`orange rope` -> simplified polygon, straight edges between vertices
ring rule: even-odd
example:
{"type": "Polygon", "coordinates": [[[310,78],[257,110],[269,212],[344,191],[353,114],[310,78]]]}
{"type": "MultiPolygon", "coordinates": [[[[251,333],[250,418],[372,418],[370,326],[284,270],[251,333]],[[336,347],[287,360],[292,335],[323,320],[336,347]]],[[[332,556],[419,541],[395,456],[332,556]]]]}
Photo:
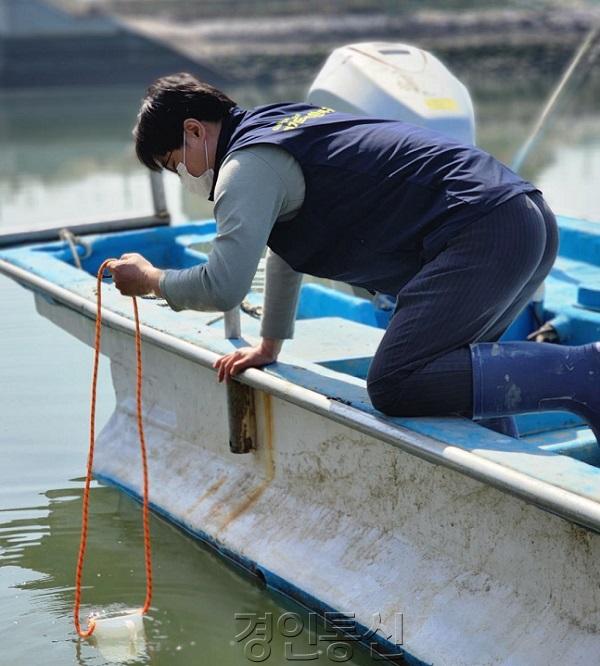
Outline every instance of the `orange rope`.
{"type": "MultiPolygon", "coordinates": [[[[115,259],[106,259],[97,272],[97,305],[95,335],[95,345],[91,394],[90,434],[86,476],[83,498],[81,535],[77,562],[74,611],[74,622],[78,635],[83,638],[91,636],[95,628],[95,622],[91,618],[86,630],[82,630],[79,619],[81,596],[81,585],[87,540],[89,504],[89,493],[92,473],[95,438],[96,389],[100,349],[102,321],[101,298],[102,277],[108,263],[115,259]]],[[[150,607],[152,596],[152,572],[149,512],[148,470],[146,448],[142,419],[142,369],[140,324],[136,298],[132,296],[136,330],[135,335],[135,344],[137,368],[136,394],[137,410],[137,422],[142,460],[143,482],[143,506],[142,510],[146,577],[146,594],[142,614],[146,613],[150,607]]]]}

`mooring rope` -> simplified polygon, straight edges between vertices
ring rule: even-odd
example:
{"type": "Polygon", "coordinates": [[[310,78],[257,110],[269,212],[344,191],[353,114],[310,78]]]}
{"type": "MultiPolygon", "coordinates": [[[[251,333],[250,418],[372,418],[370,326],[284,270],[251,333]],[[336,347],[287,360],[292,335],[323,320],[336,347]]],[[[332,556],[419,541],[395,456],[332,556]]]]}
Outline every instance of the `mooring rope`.
{"type": "MultiPolygon", "coordinates": [[[[89,494],[92,475],[95,435],[96,392],[102,325],[101,294],[102,278],[108,263],[116,259],[106,259],[97,272],[97,302],[93,370],[91,392],[90,433],[86,477],[83,496],[81,533],[76,572],[74,612],[74,625],[80,637],[85,638],[91,636],[95,628],[95,622],[93,618],[89,621],[87,629],[82,630],[79,619],[81,596],[81,585],[87,540],[89,507],[89,494]]],[[[135,322],[135,346],[137,367],[136,382],[137,422],[142,462],[143,482],[143,498],[142,517],[144,537],[144,547],[146,578],[146,597],[140,613],[145,614],[150,607],[152,596],[152,570],[149,519],[149,493],[147,456],[142,417],[142,373],[141,338],[138,308],[136,298],[132,297],[135,322]]]]}

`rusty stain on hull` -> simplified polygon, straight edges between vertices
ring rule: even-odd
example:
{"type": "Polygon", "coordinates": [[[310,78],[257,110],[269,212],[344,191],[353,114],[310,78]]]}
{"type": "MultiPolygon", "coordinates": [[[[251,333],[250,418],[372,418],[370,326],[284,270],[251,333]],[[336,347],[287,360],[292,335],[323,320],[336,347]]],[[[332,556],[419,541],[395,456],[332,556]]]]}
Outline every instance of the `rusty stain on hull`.
{"type": "Polygon", "coordinates": [[[275,470],[273,452],[273,430],[271,396],[267,393],[261,392],[263,411],[263,436],[265,459],[265,477],[261,483],[244,496],[244,501],[230,511],[219,526],[217,530],[217,534],[227,527],[230,523],[247,510],[255,503],[274,478],[275,470]]]}
{"type": "Polygon", "coordinates": [[[190,516],[206,498],[215,493],[223,484],[226,481],[227,477],[223,476],[209,486],[192,505],[185,513],[186,516],[190,516]]]}

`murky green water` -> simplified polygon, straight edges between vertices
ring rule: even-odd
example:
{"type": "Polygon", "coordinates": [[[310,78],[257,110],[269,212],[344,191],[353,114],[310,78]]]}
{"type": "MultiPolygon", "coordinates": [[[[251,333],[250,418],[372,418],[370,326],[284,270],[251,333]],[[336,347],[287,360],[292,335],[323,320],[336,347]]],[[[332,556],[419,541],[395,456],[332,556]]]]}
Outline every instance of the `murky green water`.
{"type": "MultiPolygon", "coordinates": [[[[77,664],[98,666],[110,663],[95,646],[76,638],[72,621],[74,571],[79,540],[82,478],[87,451],[91,350],[35,314],[31,295],[5,278],[0,276],[0,292],[2,296],[0,416],[0,666],[28,666],[39,663],[54,666],[77,664]]],[[[139,657],[126,663],[171,666],[229,666],[254,663],[245,657],[248,642],[259,637],[260,624],[246,639],[236,639],[253,620],[273,627],[269,658],[261,663],[283,665],[286,640],[294,656],[323,652],[312,664],[336,663],[326,653],[336,641],[318,639],[328,631],[321,625],[310,624],[317,619],[291,601],[268,591],[254,578],[154,515],[151,523],[154,573],[154,599],[146,624],[146,641],[139,657]],[[284,632],[299,635],[285,637],[279,631],[284,613],[298,613],[286,621],[284,632]],[[249,619],[235,618],[239,613],[249,614],[249,619]]],[[[139,505],[117,489],[96,484],[91,492],[91,525],[83,595],[83,610],[118,605],[137,607],[143,603],[145,585],[139,505]]],[[[114,401],[106,362],[99,377],[98,420],[99,427],[111,411],[114,401]]],[[[343,663],[358,665],[382,663],[349,641],[337,647],[335,657],[355,655],[343,663]]]]}
{"type": "MultiPolygon", "coordinates": [[[[75,639],[71,616],[75,559],[79,537],[81,489],[87,444],[91,350],[35,314],[31,295],[0,276],[1,320],[0,334],[0,666],[17,666],[43,662],[49,665],[109,663],[95,647],[75,639]]],[[[114,89],[22,92],[0,97],[0,230],[150,212],[148,176],[135,161],[130,136],[141,91],[114,89]]],[[[284,638],[277,630],[277,620],[285,611],[297,612],[308,627],[309,615],[293,603],[263,590],[259,583],[155,516],[152,522],[155,582],[153,607],[146,625],[147,641],[140,657],[130,663],[172,665],[221,665],[250,663],[244,655],[245,641],[235,640],[246,624],[235,618],[235,613],[272,614],[274,629],[269,664],[284,664],[284,638]]],[[[600,112],[575,96],[527,163],[525,175],[539,184],[556,211],[600,219],[597,185],[600,180],[600,112]]],[[[143,601],[144,581],[139,506],[114,488],[95,486],[91,496],[92,522],[83,606],[119,603],[137,606],[143,601]]],[[[508,163],[528,130],[553,79],[549,78],[533,95],[515,94],[507,78],[496,80],[496,93],[475,98],[478,118],[478,143],[508,163]]],[[[210,216],[210,205],[181,191],[176,177],[167,176],[167,196],[175,220],[210,216]]],[[[291,90],[240,89],[232,93],[242,105],[303,96],[303,88],[291,90]]],[[[313,663],[334,663],[326,642],[314,643],[315,632],[306,630],[290,640],[295,655],[323,651],[313,663]]],[[[101,367],[98,427],[110,413],[113,400],[107,368],[101,367]]],[[[382,663],[355,649],[349,664],[382,663]]]]}

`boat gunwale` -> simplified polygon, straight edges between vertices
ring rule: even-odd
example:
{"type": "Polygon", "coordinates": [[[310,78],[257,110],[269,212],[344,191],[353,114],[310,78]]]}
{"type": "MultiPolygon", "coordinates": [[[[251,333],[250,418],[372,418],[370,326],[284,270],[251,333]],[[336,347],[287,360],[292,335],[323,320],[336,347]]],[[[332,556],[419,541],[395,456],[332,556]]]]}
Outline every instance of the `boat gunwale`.
{"type": "MultiPolygon", "coordinates": [[[[558,516],[600,533],[600,502],[579,492],[561,487],[489,459],[460,446],[410,429],[398,423],[393,417],[379,416],[339,401],[264,370],[250,368],[239,375],[236,380],[369,436],[381,440],[434,464],[439,464],[499,489],[558,516]]],[[[96,304],[84,297],[0,258],[0,271],[24,286],[91,319],[96,318],[96,304]]],[[[142,338],[150,343],[195,362],[213,371],[212,364],[221,354],[141,323],[142,338]]],[[[134,336],[135,326],[133,320],[103,307],[103,325],[134,336]]],[[[464,425],[480,429],[473,422],[464,425]]],[[[548,453],[552,457],[560,454],[548,453]]]]}

